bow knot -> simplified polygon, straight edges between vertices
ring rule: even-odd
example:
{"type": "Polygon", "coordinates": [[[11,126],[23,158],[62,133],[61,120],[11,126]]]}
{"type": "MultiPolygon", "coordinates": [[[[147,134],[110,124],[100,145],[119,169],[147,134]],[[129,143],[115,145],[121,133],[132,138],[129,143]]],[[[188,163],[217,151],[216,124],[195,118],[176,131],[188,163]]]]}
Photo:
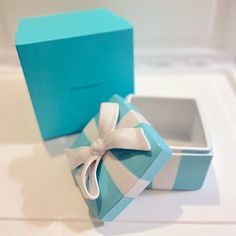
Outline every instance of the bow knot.
{"type": "Polygon", "coordinates": [[[106,145],[105,145],[103,140],[100,138],[99,138],[93,142],[90,148],[91,149],[91,153],[95,154],[93,155],[103,156],[107,150],[106,149],[106,145]]]}
{"type": "MultiPolygon", "coordinates": [[[[72,170],[78,168],[79,168],[77,174],[75,175],[75,179],[80,188],[82,193],[85,198],[93,200],[99,197],[99,188],[97,178],[97,169],[101,158],[106,155],[109,150],[114,148],[121,149],[138,150],[147,151],[152,150],[142,128],[124,128],[116,127],[116,125],[119,113],[119,104],[115,103],[102,103],[100,108],[98,130],[93,130],[98,135],[89,147],[85,146],[72,149],[67,149],[66,154],[72,170]]],[[[134,116],[137,118],[137,115],[134,116]]]]}

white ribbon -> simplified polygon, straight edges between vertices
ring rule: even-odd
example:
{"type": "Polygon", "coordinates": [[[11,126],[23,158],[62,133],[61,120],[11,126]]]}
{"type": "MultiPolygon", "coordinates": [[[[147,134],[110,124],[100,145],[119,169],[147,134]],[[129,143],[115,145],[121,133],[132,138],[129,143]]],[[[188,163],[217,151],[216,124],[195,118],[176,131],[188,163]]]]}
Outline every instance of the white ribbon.
{"type": "Polygon", "coordinates": [[[97,199],[100,193],[97,178],[97,170],[99,163],[101,159],[108,150],[116,148],[121,149],[140,150],[147,151],[152,150],[142,128],[122,128],[116,127],[118,117],[119,113],[119,104],[115,103],[102,103],[100,109],[99,121],[98,128],[98,138],[88,147],[81,147],[73,149],[66,149],[66,153],[70,166],[72,170],[80,167],[76,177],[77,184],[78,184],[84,197],[93,200],[97,199]]]}

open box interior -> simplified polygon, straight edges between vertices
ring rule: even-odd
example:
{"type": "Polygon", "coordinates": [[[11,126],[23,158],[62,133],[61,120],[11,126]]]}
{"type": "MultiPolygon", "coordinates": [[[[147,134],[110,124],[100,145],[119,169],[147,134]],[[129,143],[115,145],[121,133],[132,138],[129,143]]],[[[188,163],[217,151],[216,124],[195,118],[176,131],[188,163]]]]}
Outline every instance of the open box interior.
{"type": "Polygon", "coordinates": [[[128,98],[130,103],[135,106],[138,110],[144,117],[158,132],[171,147],[174,150],[198,150],[209,151],[210,149],[208,139],[206,133],[196,101],[192,99],[159,98],[157,97],[146,97],[133,95],[128,98]]]}

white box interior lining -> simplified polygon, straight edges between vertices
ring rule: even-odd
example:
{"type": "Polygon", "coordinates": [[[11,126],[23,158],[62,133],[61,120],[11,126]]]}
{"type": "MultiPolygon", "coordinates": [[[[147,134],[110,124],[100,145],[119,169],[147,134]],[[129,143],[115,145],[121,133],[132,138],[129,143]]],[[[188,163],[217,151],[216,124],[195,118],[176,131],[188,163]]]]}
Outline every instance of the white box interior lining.
{"type": "Polygon", "coordinates": [[[149,97],[133,95],[129,99],[130,103],[134,105],[138,110],[146,119],[158,132],[173,149],[186,149],[209,148],[208,140],[207,139],[199,110],[195,100],[191,99],[160,98],[156,97],[149,97]]]}

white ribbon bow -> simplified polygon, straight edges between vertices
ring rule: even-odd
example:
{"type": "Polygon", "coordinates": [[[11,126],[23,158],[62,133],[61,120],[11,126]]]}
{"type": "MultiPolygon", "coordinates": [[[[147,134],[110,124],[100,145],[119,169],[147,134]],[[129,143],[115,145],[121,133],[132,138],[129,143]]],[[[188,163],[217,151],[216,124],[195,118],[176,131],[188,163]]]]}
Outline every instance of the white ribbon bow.
{"type": "Polygon", "coordinates": [[[102,103],[100,109],[99,121],[98,128],[98,138],[90,146],[86,146],[73,149],[66,149],[66,154],[68,158],[69,163],[72,170],[80,167],[79,172],[78,170],[76,181],[80,188],[82,193],[85,198],[93,200],[97,199],[100,193],[97,178],[97,170],[99,163],[101,159],[108,150],[113,149],[121,149],[140,150],[147,151],[152,150],[142,128],[122,128],[116,127],[119,111],[119,104],[115,103],[102,103]]]}

